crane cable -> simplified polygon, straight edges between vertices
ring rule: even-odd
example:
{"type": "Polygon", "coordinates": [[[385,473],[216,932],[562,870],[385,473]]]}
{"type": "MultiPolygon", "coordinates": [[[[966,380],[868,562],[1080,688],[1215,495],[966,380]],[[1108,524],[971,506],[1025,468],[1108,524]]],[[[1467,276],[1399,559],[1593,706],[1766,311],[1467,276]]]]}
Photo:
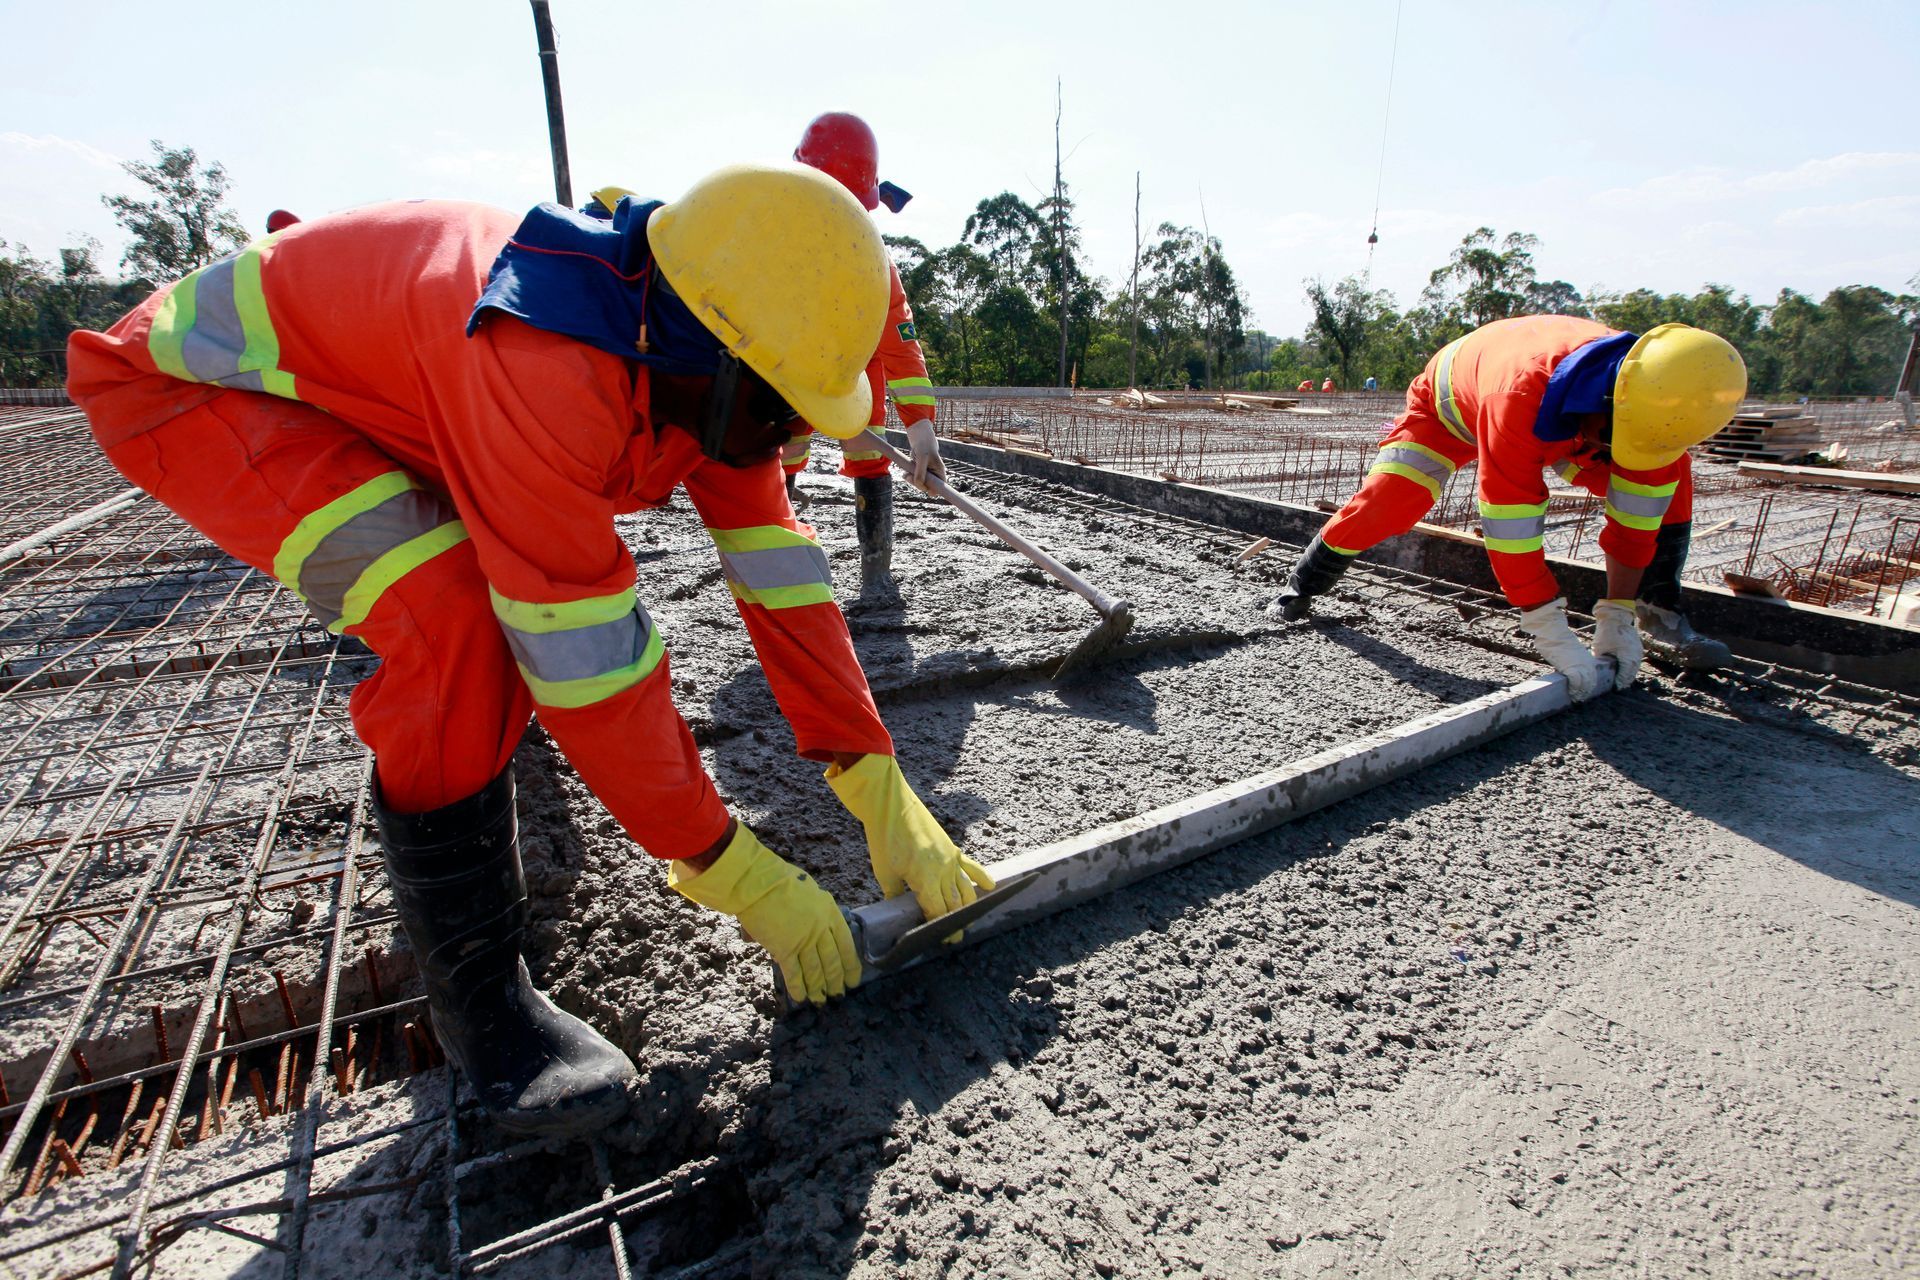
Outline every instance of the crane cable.
{"type": "Polygon", "coordinates": [[[1401,22],[1401,12],[1404,0],[1396,0],[1396,12],[1382,132],[1382,138],[1376,184],[1376,199],[1373,213],[1372,226],[1367,242],[1368,250],[1364,279],[1369,288],[1374,250],[1378,240],[1378,222],[1391,111],[1391,104],[1397,59],[1398,38],[1401,22]]]}

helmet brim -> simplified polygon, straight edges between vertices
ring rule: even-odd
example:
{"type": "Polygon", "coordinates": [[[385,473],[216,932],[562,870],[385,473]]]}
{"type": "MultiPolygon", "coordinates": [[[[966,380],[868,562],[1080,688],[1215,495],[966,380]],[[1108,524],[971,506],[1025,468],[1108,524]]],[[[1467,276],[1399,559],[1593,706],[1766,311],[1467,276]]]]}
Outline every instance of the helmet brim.
{"type": "Polygon", "coordinates": [[[803,420],[820,432],[835,439],[844,440],[857,436],[870,425],[873,405],[871,385],[866,372],[862,371],[856,378],[854,389],[843,396],[833,397],[792,388],[781,384],[779,379],[756,367],[755,371],[780,393],[803,420]]]}

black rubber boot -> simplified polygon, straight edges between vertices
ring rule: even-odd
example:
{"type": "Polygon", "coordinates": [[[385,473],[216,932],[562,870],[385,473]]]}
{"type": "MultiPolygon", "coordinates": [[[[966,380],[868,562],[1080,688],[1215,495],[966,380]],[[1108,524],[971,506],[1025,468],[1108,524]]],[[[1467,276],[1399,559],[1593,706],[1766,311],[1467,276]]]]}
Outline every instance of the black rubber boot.
{"type": "Polygon", "coordinates": [[[475,796],[423,814],[393,814],[376,797],[374,806],[395,906],[421,971],[435,1030],[443,1048],[498,1124],[517,1132],[554,1136],[580,1134],[618,1121],[628,1109],[627,1085],[637,1074],[626,1056],[582,1021],[558,1009],[531,982],[521,951],[529,910],[517,838],[513,780],[510,768],[475,796]]]}
{"type": "Polygon", "coordinates": [[[791,509],[797,513],[806,509],[810,504],[811,499],[797,486],[797,472],[787,474],[785,483],[791,509]]]}
{"type": "Polygon", "coordinates": [[[890,570],[893,535],[893,482],[890,475],[854,478],[856,531],[860,553],[861,573],[860,603],[867,605],[886,605],[900,602],[900,594],[890,570]]]}
{"type": "Polygon", "coordinates": [[[1286,585],[1266,610],[1271,614],[1276,614],[1288,621],[1297,621],[1307,616],[1312,598],[1329,590],[1346,570],[1354,557],[1334,552],[1316,535],[1292,570],[1286,585]]]}
{"type": "Polygon", "coordinates": [[[1725,643],[1699,634],[1680,610],[1681,589],[1680,576],[1690,549],[1691,523],[1663,524],[1657,532],[1655,554],[1642,576],[1636,612],[1644,639],[1669,650],[1680,665],[1690,670],[1715,670],[1732,664],[1732,652],[1725,643]]]}

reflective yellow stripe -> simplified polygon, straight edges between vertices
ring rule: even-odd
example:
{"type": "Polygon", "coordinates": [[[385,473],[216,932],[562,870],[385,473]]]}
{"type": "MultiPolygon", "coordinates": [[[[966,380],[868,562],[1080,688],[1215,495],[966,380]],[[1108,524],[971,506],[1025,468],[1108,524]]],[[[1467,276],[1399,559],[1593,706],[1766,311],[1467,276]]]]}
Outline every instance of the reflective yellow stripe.
{"type": "Polygon", "coordinates": [[[186,336],[194,327],[198,277],[196,273],[178,282],[169,292],[157,310],[149,334],[148,345],[149,353],[159,371],[177,379],[191,381],[192,377],[186,366],[182,351],[186,336]]]}
{"type": "Polygon", "coordinates": [[[374,561],[347,592],[341,617],[327,628],[337,634],[363,621],[384,591],[407,574],[451,547],[467,540],[468,534],[463,522],[456,520],[442,525],[391,550],[374,561]]]}
{"type": "Polygon", "coordinates": [[[1360,549],[1347,549],[1323,543],[1328,550],[1340,555],[1351,557],[1356,556],[1360,553],[1360,549]]]}
{"type": "Polygon", "coordinates": [[[1385,461],[1376,463],[1370,470],[1370,474],[1384,474],[1397,476],[1418,484],[1429,492],[1436,501],[1442,496],[1442,485],[1432,477],[1407,464],[1385,461]]]}
{"type": "Polygon", "coordinates": [[[405,471],[393,471],[376,477],[303,518],[283,542],[275,556],[273,571],[275,578],[304,599],[299,580],[301,566],[321,541],[350,520],[402,492],[423,487],[405,471]]]}
{"type": "Polygon", "coordinates": [[[875,460],[886,456],[878,451],[863,451],[843,450],[843,461],[851,463],[875,460]]]}
{"type": "Polygon", "coordinates": [[[895,403],[934,406],[937,402],[934,396],[930,379],[923,377],[910,377],[898,379],[890,379],[886,385],[895,403]]]}
{"type": "Polygon", "coordinates": [[[568,602],[528,602],[511,599],[489,587],[493,611],[499,621],[515,630],[532,634],[546,634],[598,625],[619,620],[634,611],[637,599],[635,589],[568,602]]]}
{"type": "Polygon", "coordinates": [[[833,591],[830,583],[809,583],[790,586],[752,589],[730,580],[729,587],[736,600],[746,603],[756,603],[768,609],[781,609],[834,602],[833,591]]]}
{"type": "Polygon", "coordinates": [[[630,664],[602,674],[569,680],[547,681],[532,674],[525,665],[520,665],[521,674],[535,701],[544,706],[563,709],[577,709],[609,698],[639,683],[655,671],[664,652],[663,641],[658,628],[650,628],[643,655],[630,664]]]}
{"type": "Polygon", "coordinates": [[[240,372],[259,371],[263,391],[286,398],[295,398],[293,375],[279,369],[280,346],[265,300],[261,264],[262,242],[257,242],[239,255],[235,263],[233,279],[235,305],[245,331],[246,347],[239,360],[240,372]]]}
{"type": "Polygon", "coordinates": [[[1678,480],[1659,485],[1651,485],[1630,480],[1616,473],[1610,477],[1609,487],[1627,493],[1649,498],[1670,499],[1677,490],[1678,480]]]}
{"type": "Polygon", "coordinates": [[[1475,443],[1474,435],[1466,426],[1453,393],[1451,374],[1451,367],[1455,357],[1466,339],[1460,338],[1449,344],[1441,351],[1435,383],[1436,411],[1446,428],[1465,443],[1475,443]]]}
{"type": "Polygon", "coordinates": [[[1570,483],[1577,483],[1578,477],[1582,468],[1578,463],[1571,461],[1565,461],[1555,470],[1565,480],[1570,483]]]}

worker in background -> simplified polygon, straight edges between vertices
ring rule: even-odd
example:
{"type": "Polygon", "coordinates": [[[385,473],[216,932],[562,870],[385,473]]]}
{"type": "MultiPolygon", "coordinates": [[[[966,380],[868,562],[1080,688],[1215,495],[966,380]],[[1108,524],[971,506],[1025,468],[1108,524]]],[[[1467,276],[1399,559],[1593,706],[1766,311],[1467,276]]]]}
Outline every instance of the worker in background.
{"type": "Polygon", "coordinates": [[[1322,383],[1319,389],[1322,394],[1331,394],[1336,390],[1335,381],[1329,374],[1322,383]]]}
{"type": "Polygon", "coordinates": [[[1409,388],[1406,405],[1360,490],[1315,536],[1269,611],[1293,620],[1306,616],[1312,598],[1329,590],[1358,553],[1411,528],[1438,498],[1456,469],[1477,459],[1481,530],[1496,576],[1542,656],[1566,676],[1576,698],[1599,690],[1598,655],[1615,659],[1617,688],[1633,682],[1643,656],[1640,628],[1691,667],[1710,668],[1731,661],[1725,645],[1697,635],[1680,610],[1680,574],[1689,548],[1692,494],[1688,449],[1725,425],[1745,394],[1746,370],[1738,351],[1717,335],[1680,324],[1663,324],[1640,336],[1566,316],[1531,316],[1493,322],[1441,349],[1409,388]],[[1595,607],[1596,629],[1592,652],[1573,632],[1543,548],[1548,498],[1546,467],[1607,500],[1600,544],[1606,558],[1607,594],[1595,607]]]}
{"type": "Polygon", "coordinates": [[[796,414],[842,438],[866,426],[873,400],[863,372],[887,309],[887,257],[869,216],[840,187],[809,168],[741,166],[711,174],[670,204],[623,198],[607,220],[542,205],[521,217],[477,204],[428,201],[382,204],[301,222],[156,293],[106,333],[79,332],[70,340],[70,391],[114,465],[216,543],[295,592],[330,630],[362,639],[381,660],[349,699],[353,725],[374,756],[374,805],[395,909],[417,957],[436,1031],[453,1061],[501,1125],[542,1135],[588,1131],[624,1115],[633,1068],[621,1052],[532,986],[521,951],[529,914],[517,839],[511,758],[531,713],[632,838],[669,865],[668,884],[695,902],[732,916],[777,961],[794,996],[820,1002],[860,981],[859,958],[835,899],[728,813],[673,702],[665,642],[637,594],[635,566],[613,517],[664,503],[682,487],[707,527],[763,669],[804,757],[827,764],[827,781],[866,828],[874,871],[888,895],[911,888],[929,918],[960,906],[990,880],[944,834],[903,778],[832,594],[826,556],[793,521],[777,456],[796,414]]]}
{"type": "MultiPolygon", "coordinates": [[[[945,476],[934,427],[936,404],[913,318],[897,268],[890,263],[890,299],[887,319],[866,371],[874,395],[869,424],[878,430],[885,423],[885,396],[890,395],[909,441],[913,460],[912,483],[923,488],[928,472],[945,476]]],[[[884,204],[897,215],[911,196],[890,182],[880,181],[876,137],[863,119],[848,112],[829,112],[816,117],[805,130],[792,158],[834,177],[871,212],[884,204]]],[[[861,575],[860,602],[881,605],[898,602],[899,592],[891,573],[893,498],[888,459],[881,453],[854,440],[843,447],[840,473],[853,480],[861,575]]],[[[789,494],[800,503],[797,476],[808,465],[813,424],[803,422],[783,452],[789,494]]]]}
{"type": "Polygon", "coordinates": [[[1363,389],[1368,392],[1376,392],[1378,389],[1377,379],[1370,375],[1364,380],[1363,389]]]}
{"type": "Polygon", "coordinates": [[[1296,391],[1302,393],[1311,393],[1314,389],[1314,383],[1310,377],[1301,381],[1296,388],[1296,391]]]}

